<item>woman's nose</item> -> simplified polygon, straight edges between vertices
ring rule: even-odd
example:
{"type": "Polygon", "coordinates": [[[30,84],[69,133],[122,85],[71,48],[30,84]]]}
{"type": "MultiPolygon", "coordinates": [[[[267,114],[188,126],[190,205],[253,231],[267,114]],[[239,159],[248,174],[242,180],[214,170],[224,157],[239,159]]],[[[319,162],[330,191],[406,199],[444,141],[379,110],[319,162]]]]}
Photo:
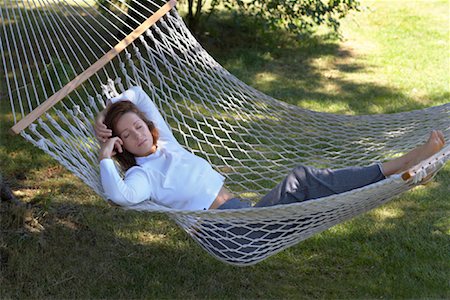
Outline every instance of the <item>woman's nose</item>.
{"type": "Polygon", "coordinates": [[[142,136],[143,135],[139,132],[138,131],[134,132],[134,134],[135,138],[140,139],[142,136]]]}

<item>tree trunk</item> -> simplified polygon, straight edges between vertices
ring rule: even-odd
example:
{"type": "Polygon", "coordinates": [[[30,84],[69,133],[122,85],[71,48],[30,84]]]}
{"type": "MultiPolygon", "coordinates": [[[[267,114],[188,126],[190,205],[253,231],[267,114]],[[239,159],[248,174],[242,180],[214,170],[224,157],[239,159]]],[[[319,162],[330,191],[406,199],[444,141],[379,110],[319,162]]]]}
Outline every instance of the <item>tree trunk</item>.
{"type": "Polygon", "coordinates": [[[198,34],[201,15],[202,15],[203,1],[204,0],[188,0],[188,13],[186,19],[186,23],[189,28],[194,34],[198,34]],[[196,1],[196,7],[194,13],[194,5],[196,1]]]}
{"type": "Polygon", "coordinates": [[[4,201],[7,202],[11,202],[15,204],[21,204],[21,202],[16,199],[11,190],[4,180],[3,179],[1,173],[0,176],[0,202],[4,201]]]}

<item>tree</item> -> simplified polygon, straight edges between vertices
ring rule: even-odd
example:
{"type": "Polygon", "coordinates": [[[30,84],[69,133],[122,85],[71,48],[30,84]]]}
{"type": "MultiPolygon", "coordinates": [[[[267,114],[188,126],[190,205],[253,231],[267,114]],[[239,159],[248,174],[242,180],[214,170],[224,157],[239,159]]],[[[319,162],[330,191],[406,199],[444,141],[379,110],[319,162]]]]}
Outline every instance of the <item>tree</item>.
{"type": "Polygon", "coordinates": [[[150,16],[152,12],[155,12],[162,6],[166,3],[166,0],[126,0],[124,5],[124,1],[120,0],[96,0],[98,6],[100,10],[104,12],[108,10],[113,10],[118,7],[127,11],[128,15],[125,21],[127,25],[122,28],[126,33],[129,33],[143,22],[150,16]]]}
{"type": "MultiPolygon", "coordinates": [[[[344,17],[352,10],[359,10],[359,0],[212,0],[210,9],[207,13],[208,16],[216,11],[218,6],[222,4],[229,10],[237,9],[240,14],[251,17],[272,29],[283,28],[293,33],[300,34],[312,31],[317,25],[325,25],[337,32],[340,25],[340,20],[344,17]]],[[[198,27],[204,17],[203,8],[206,0],[187,0],[188,4],[188,12],[186,18],[186,22],[193,32],[198,32],[198,27]]]]}
{"type": "MultiPolygon", "coordinates": [[[[211,0],[208,11],[205,11],[205,5],[207,0],[178,0],[187,2],[188,10],[185,20],[189,28],[195,33],[200,33],[200,24],[208,19],[210,15],[215,13],[218,9],[219,5],[223,5],[227,10],[237,10],[240,15],[249,17],[271,29],[276,29],[283,28],[290,32],[298,34],[303,34],[312,31],[317,25],[325,25],[337,32],[340,25],[340,20],[344,17],[352,10],[359,10],[359,0],[211,0]]],[[[129,17],[127,22],[133,29],[148,16],[146,15],[141,15],[143,12],[142,7],[150,7],[154,12],[157,8],[154,1],[144,0],[127,1],[129,4],[129,17]]],[[[108,7],[109,3],[120,2],[119,0],[96,0],[99,4],[108,7]]],[[[156,0],[157,4],[163,5],[165,0],[156,0]]]]}

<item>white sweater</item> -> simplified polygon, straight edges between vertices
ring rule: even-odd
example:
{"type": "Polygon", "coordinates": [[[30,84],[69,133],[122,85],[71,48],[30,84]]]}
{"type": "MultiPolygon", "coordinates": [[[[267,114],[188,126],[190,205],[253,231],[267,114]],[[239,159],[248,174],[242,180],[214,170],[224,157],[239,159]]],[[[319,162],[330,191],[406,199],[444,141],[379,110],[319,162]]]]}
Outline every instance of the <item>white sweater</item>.
{"type": "Polygon", "coordinates": [[[186,210],[199,210],[208,209],[217,196],[224,182],[224,177],[214,170],[207,161],[185,150],[176,140],[155,105],[144,91],[139,87],[133,87],[116,97],[112,99],[112,103],[123,100],[130,100],[154,123],[160,134],[157,151],[146,157],[136,157],[137,166],[132,167],[125,174],[125,178],[121,177],[112,159],[103,159],[100,163],[100,169],[101,179],[104,191],[108,198],[118,205],[137,210],[149,210],[163,206],[167,208],[186,210]]]}

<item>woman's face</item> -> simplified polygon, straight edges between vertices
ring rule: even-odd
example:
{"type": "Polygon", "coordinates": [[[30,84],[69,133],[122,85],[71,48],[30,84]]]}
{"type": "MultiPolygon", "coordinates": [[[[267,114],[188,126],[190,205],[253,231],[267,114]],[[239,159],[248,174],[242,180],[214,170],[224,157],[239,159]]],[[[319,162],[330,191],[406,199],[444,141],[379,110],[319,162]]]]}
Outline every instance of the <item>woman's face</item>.
{"type": "Polygon", "coordinates": [[[129,152],[138,157],[146,156],[149,155],[155,151],[155,148],[153,144],[153,138],[150,130],[145,122],[136,114],[132,112],[128,112],[121,116],[117,122],[116,127],[117,135],[123,142],[123,147],[129,152]]]}

